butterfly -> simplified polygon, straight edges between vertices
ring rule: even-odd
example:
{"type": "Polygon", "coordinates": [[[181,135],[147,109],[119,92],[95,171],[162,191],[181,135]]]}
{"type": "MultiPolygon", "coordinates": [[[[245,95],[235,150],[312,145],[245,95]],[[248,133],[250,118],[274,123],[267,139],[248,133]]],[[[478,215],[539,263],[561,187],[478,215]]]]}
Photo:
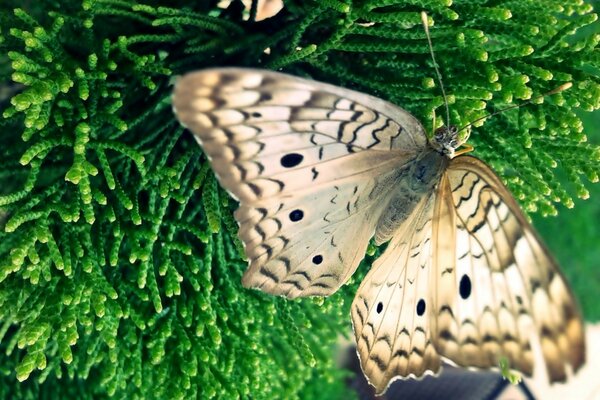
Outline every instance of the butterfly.
{"type": "Polygon", "coordinates": [[[394,379],[439,373],[442,359],[464,367],[493,368],[506,359],[512,368],[531,376],[540,354],[550,382],[562,381],[585,362],[585,346],[582,320],[572,294],[557,265],[498,176],[480,159],[455,152],[465,141],[454,126],[437,129],[430,140],[420,122],[403,109],[381,99],[352,90],[271,71],[237,68],[217,68],[188,73],[177,80],[172,99],[175,115],[192,132],[206,154],[219,181],[240,203],[234,215],[249,263],[242,285],[289,298],[330,295],[349,279],[364,256],[371,237],[377,245],[390,242],[361,283],[350,309],[361,367],[378,394],[382,394],[394,379]]]}

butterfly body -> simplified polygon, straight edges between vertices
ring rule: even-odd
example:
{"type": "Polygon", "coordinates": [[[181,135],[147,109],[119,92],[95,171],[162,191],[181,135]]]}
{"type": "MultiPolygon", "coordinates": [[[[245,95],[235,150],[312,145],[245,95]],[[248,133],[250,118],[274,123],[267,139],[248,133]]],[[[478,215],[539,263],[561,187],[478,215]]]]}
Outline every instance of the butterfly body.
{"type": "Polygon", "coordinates": [[[429,141],[422,125],[405,110],[372,96],[327,84],[267,71],[232,68],[221,68],[190,73],[177,81],[172,102],[178,119],[192,131],[208,157],[221,184],[241,203],[235,215],[249,264],[242,284],[289,298],[332,294],[354,273],[372,236],[377,244],[390,241],[361,284],[350,309],[361,367],[379,394],[395,379],[439,372],[442,358],[464,367],[493,368],[505,357],[512,367],[528,375],[540,370],[552,381],[560,381],[583,364],[585,356],[582,321],[572,295],[556,263],[525,218],[514,199],[493,171],[478,158],[454,153],[462,143],[454,127],[438,129],[429,141]],[[534,371],[536,355],[540,355],[544,363],[534,371]]]}
{"type": "Polygon", "coordinates": [[[439,178],[449,161],[447,157],[435,151],[431,150],[420,154],[410,161],[409,165],[404,168],[400,168],[396,177],[388,204],[386,205],[377,225],[375,232],[375,242],[379,245],[385,243],[393,236],[412,213],[419,202],[424,196],[433,191],[439,182],[439,178]]]}

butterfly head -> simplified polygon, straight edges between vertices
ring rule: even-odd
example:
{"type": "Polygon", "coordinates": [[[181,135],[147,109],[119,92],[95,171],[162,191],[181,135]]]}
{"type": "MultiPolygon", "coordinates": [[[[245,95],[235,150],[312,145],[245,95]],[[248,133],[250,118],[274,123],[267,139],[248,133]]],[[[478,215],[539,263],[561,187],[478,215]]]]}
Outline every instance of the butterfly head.
{"type": "Polygon", "coordinates": [[[431,146],[437,151],[445,155],[450,158],[454,157],[456,149],[463,145],[468,139],[470,135],[470,127],[466,129],[459,129],[453,125],[448,126],[443,126],[435,130],[434,134],[430,141],[431,146]]]}

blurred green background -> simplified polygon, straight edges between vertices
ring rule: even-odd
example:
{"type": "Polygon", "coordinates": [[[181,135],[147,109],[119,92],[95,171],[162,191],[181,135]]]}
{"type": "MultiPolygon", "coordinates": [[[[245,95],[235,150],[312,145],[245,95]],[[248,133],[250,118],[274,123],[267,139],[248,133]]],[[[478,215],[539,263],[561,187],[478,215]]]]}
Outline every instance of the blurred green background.
{"type": "MultiPolygon", "coordinates": [[[[571,210],[559,204],[559,214],[555,217],[542,217],[538,215],[533,215],[533,223],[559,262],[563,271],[573,286],[578,298],[584,314],[584,318],[589,321],[600,321],[600,306],[597,289],[600,285],[600,184],[589,185],[590,196],[588,200],[575,199],[575,205],[571,210]]],[[[600,144],[600,112],[580,114],[583,122],[589,143],[600,144]]],[[[567,179],[563,179],[564,184],[568,185],[567,179]]]]}
{"type": "MultiPolygon", "coordinates": [[[[537,214],[532,216],[534,225],[545,240],[547,245],[558,260],[564,273],[573,286],[579,300],[585,319],[589,321],[600,321],[600,303],[597,298],[600,285],[600,184],[587,185],[591,196],[586,200],[574,198],[575,206],[569,209],[562,205],[558,205],[558,215],[554,217],[542,217],[537,214]]],[[[600,110],[590,113],[578,113],[584,124],[584,130],[590,144],[600,145],[600,110]]],[[[578,36],[589,36],[600,33],[600,23],[596,22],[578,32],[578,36]]],[[[592,1],[595,10],[600,9],[600,1],[592,1]]],[[[564,176],[562,180],[565,186],[569,185],[568,181],[564,176]]],[[[600,71],[595,71],[597,77],[600,71]]]]}

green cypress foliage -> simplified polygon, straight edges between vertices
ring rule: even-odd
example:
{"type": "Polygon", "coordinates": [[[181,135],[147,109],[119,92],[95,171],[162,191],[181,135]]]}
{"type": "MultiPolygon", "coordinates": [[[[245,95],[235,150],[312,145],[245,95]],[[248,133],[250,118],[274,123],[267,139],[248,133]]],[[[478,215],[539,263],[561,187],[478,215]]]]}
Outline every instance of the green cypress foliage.
{"type": "Polygon", "coordinates": [[[349,374],[335,366],[334,346],[340,334],[350,335],[349,308],[359,277],[330,298],[289,301],[241,288],[240,278],[245,267],[231,211],[237,206],[219,186],[196,142],[175,122],[170,105],[171,77],[198,68],[238,65],[283,70],[372,93],[405,107],[430,127],[434,109],[439,117],[446,114],[418,13],[428,11],[432,38],[449,97],[452,123],[462,126],[500,108],[535,97],[568,81],[573,88],[478,123],[470,138],[478,156],[494,166],[527,211],[555,215],[557,202],[571,207],[574,197],[587,198],[587,182],[597,182],[600,171],[600,149],[587,143],[578,113],[600,108],[598,34],[576,34],[597,20],[589,4],[578,1],[516,1],[352,0],[288,1],[284,10],[272,19],[256,23],[240,2],[99,0],[29,2],[26,10],[18,0],[0,2],[0,318],[0,398],[195,398],[338,398],[345,397],[344,378],[349,374]]]}

